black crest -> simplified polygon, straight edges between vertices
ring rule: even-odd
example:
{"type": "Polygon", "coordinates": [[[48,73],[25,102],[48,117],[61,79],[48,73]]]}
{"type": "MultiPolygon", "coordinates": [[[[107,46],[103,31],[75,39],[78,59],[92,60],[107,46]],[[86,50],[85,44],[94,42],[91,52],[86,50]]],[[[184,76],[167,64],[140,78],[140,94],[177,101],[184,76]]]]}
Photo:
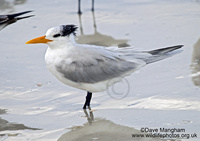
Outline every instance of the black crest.
{"type": "Polygon", "coordinates": [[[69,36],[71,34],[77,35],[76,34],[75,32],[78,27],[77,27],[74,25],[62,25],[61,36],[69,36]]]}

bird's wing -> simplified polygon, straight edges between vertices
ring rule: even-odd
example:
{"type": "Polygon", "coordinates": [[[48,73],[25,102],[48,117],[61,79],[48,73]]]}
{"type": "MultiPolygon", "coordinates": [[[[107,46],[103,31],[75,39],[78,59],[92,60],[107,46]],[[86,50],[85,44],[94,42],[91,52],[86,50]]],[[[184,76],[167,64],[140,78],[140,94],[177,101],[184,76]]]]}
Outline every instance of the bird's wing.
{"type": "Polygon", "coordinates": [[[118,50],[119,53],[118,53],[122,58],[126,58],[126,60],[138,59],[142,60],[147,64],[152,63],[157,61],[162,60],[166,58],[170,57],[176,54],[181,52],[181,50],[177,50],[183,47],[182,46],[184,45],[177,45],[175,46],[167,47],[149,51],[135,51],[134,48],[130,47],[122,48],[108,48],[111,50],[118,50]]]}
{"type": "Polygon", "coordinates": [[[105,48],[97,47],[93,47],[89,46],[91,47],[79,48],[78,50],[74,51],[68,56],[57,63],[56,62],[56,67],[57,71],[61,73],[64,77],[74,82],[83,83],[95,83],[119,77],[124,77],[122,76],[128,75],[135,70],[147,64],[143,61],[138,59],[127,60],[124,58],[120,57],[119,53],[116,49],[116,51],[112,51],[105,48]]]}

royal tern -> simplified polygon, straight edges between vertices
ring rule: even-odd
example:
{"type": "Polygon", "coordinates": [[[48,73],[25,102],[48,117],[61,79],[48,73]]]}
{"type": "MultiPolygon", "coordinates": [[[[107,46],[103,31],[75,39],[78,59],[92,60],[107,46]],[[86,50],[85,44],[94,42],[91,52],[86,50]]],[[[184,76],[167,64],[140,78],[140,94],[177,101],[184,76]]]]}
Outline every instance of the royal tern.
{"type": "Polygon", "coordinates": [[[97,92],[106,90],[110,86],[119,81],[124,77],[132,73],[147,64],[161,60],[166,58],[175,54],[174,50],[181,48],[184,45],[178,45],[170,47],[158,49],[150,51],[136,51],[131,47],[117,48],[119,47],[107,47],[81,44],[77,44],[75,40],[77,27],[74,25],[61,25],[49,29],[44,36],[39,37],[26,42],[26,44],[45,43],[49,46],[47,50],[45,55],[45,59],[46,65],[50,72],[59,80],[65,84],[79,89],[86,90],[87,92],[86,100],[83,109],[86,109],[86,106],[90,107],[90,102],[93,92],[97,92]]]}

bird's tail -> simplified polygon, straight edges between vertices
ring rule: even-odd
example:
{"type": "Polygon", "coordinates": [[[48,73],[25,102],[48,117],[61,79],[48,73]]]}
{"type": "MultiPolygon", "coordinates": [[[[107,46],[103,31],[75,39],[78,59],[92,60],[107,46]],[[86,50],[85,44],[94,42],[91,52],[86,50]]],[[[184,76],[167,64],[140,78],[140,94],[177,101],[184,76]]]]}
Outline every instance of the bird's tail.
{"type": "Polygon", "coordinates": [[[149,53],[153,56],[149,57],[147,58],[149,59],[144,60],[147,64],[155,62],[169,57],[174,55],[175,54],[179,53],[181,51],[179,50],[180,51],[176,50],[179,49],[183,47],[183,45],[177,45],[175,46],[174,46],[163,48],[150,51],[145,52],[148,53],[149,53]]]}

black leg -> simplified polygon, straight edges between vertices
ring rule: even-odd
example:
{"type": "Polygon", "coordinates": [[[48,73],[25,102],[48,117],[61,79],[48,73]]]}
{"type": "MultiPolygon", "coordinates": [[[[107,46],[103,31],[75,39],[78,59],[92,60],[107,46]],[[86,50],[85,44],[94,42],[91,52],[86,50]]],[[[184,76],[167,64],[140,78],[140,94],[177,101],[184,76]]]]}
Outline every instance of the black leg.
{"type": "Polygon", "coordinates": [[[90,10],[94,11],[94,0],[92,0],[92,9],[90,10]]]}
{"type": "Polygon", "coordinates": [[[81,0],[78,0],[78,14],[82,14],[81,9],[81,0]]]}
{"type": "Polygon", "coordinates": [[[92,93],[91,92],[87,92],[87,94],[84,106],[83,105],[83,109],[86,109],[86,106],[90,107],[90,102],[92,97],[92,93]]]}

